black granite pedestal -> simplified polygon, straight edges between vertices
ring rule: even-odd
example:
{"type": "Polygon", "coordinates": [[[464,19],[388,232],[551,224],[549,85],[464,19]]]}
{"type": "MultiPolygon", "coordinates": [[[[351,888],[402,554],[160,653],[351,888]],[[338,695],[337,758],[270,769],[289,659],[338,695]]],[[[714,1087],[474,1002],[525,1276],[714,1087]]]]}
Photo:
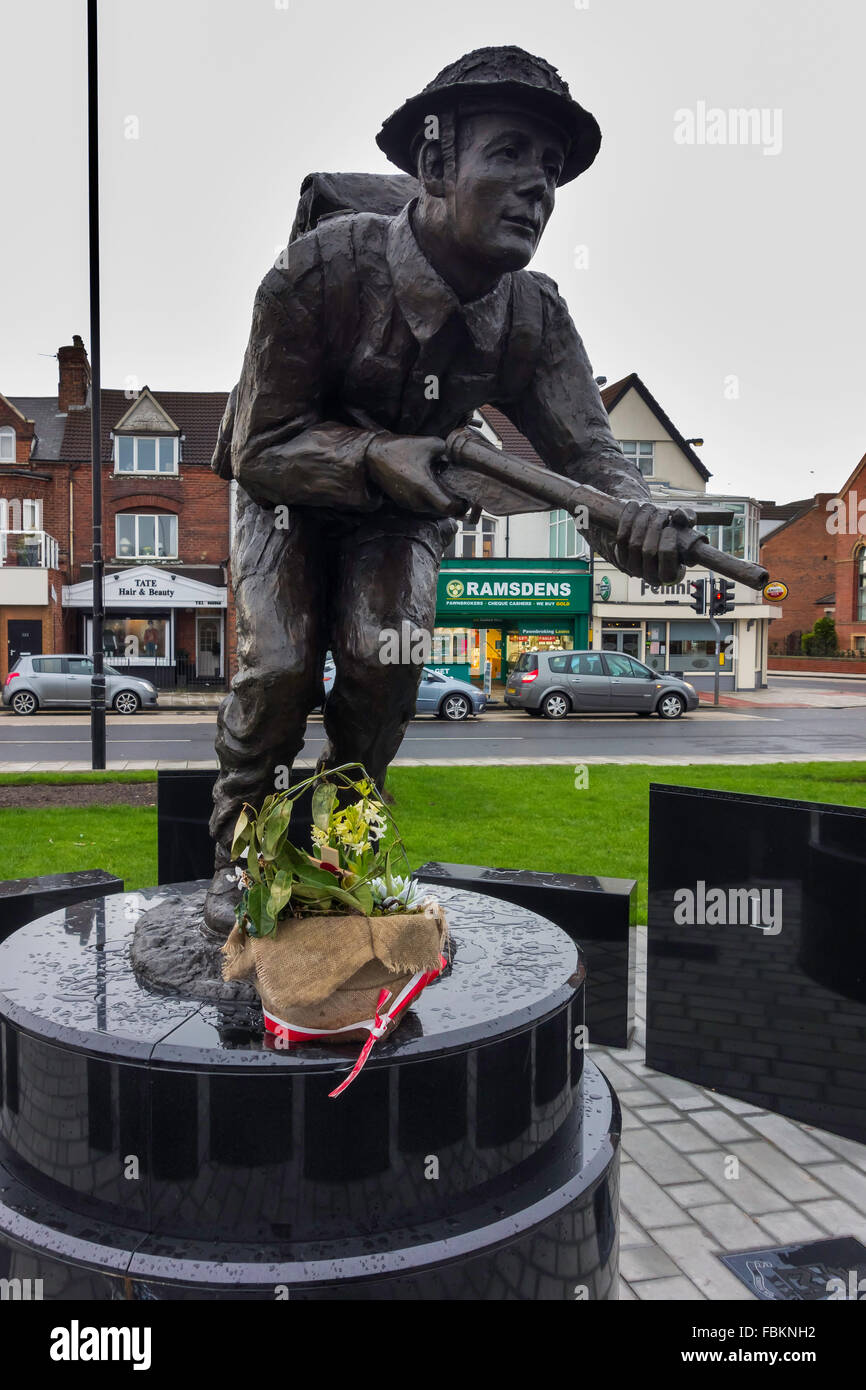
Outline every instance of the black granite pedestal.
{"type": "MultiPolygon", "coordinates": [[[[616,1297],[620,1116],[614,1093],[580,1047],[585,975],[578,951],[566,935],[542,918],[504,902],[450,889],[439,892],[453,930],[453,963],[422,995],[394,1034],[377,1045],[355,1084],[335,1101],[327,1094],[352,1065],[358,1047],[269,1048],[263,1037],[259,1004],[199,1003],[150,992],[137,982],[128,955],[137,916],[161,898],[157,890],[69,908],[14,934],[0,948],[0,1029],[3,1085],[0,1115],[0,1277],[42,1280],[46,1299],[325,1299],[596,1300],[616,1297]]],[[[190,884],[179,891],[201,898],[205,884],[190,884]]]]}

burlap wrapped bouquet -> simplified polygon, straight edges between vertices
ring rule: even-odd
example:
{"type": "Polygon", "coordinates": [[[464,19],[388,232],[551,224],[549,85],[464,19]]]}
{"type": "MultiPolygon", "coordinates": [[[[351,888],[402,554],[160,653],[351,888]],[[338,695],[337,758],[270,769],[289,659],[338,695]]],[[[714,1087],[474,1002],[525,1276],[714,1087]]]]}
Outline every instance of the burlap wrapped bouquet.
{"type": "Polygon", "coordinates": [[[320,857],[298,850],[287,841],[290,803],[286,797],[270,797],[258,814],[247,807],[236,829],[235,848],[247,850],[246,866],[239,875],[246,887],[238,911],[238,922],[224,946],[223,978],[252,981],[261,997],[266,1030],[275,1046],[306,1042],[366,1040],[355,1067],[331,1096],[337,1096],[355,1079],[376,1040],[396,1027],[404,1011],[446,965],[447,921],[439,904],[431,898],[420,899],[416,882],[392,873],[391,856],[395,842],[384,806],[367,779],[335,784],[359,798],[340,807],[333,785],[339,769],[315,777],[313,838],[320,857]]]}

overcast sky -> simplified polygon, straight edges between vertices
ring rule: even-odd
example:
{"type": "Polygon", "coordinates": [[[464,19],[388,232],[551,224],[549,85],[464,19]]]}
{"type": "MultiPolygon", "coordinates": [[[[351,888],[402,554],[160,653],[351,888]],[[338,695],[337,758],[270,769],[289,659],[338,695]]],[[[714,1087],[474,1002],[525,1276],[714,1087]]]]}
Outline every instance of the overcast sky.
{"type": "MultiPolygon", "coordinates": [[[[100,48],[103,385],[212,390],[230,388],[241,366],[255,288],[291,227],[300,181],[312,170],[387,170],[373,139],[384,117],[458,54],[485,43],[518,43],[558,65],[576,97],[597,116],[605,138],[595,166],[563,190],[534,265],[558,281],[597,372],[611,381],[636,370],[686,436],[702,436],[711,489],[785,500],[839,487],[866,449],[864,398],[864,62],[866,7],[856,0],[375,0],[101,0],[100,48]],[[763,111],[763,128],[751,143],[708,143],[722,129],[712,111],[763,111]]],[[[87,274],[85,0],[0,0],[4,43],[0,244],[0,391],[12,396],[56,391],[56,349],[78,331],[89,345],[87,274]]]]}

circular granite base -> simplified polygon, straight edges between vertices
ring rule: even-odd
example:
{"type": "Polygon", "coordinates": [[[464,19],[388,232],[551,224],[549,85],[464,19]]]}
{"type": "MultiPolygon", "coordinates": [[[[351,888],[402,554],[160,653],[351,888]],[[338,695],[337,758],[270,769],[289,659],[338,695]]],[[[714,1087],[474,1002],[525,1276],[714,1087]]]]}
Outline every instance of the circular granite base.
{"type": "Polygon", "coordinates": [[[0,1278],[42,1279],[42,1297],[92,1299],[600,1299],[616,1297],[619,1113],[615,1095],[581,1049],[585,976],[574,943],[548,921],[502,901],[447,888],[439,892],[454,934],[454,963],[419,999],[397,1031],[375,1047],[365,1070],[337,1101],[326,1094],[350,1069],[358,1048],[329,1046],[274,1050],[263,1036],[258,1003],[191,1000],[150,991],[132,971],[129,951],[138,918],[174,897],[190,915],[206,884],[101,899],[61,911],[19,930],[0,946],[0,1005],[5,1079],[0,1116],[0,1278]]]}

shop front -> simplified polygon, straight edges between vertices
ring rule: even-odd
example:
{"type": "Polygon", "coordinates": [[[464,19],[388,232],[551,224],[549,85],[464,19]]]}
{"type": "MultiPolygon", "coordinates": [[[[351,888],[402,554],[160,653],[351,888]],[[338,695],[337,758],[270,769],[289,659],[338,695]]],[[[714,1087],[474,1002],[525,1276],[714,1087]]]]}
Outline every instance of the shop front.
{"type": "MultiPolygon", "coordinates": [[[[162,689],[190,685],[223,687],[226,679],[226,648],[225,611],[227,604],[227,587],[203,582],[186,574],[167,572],[148,565],[106,573],[104,584],[103,654],[112,665],[148,679],[162,689]]],[[[63,589],[63,607],[76,615],[73,641],[78,651],[93,654],[92,587],[89,579],[63,589]]]]}
{"type": "MultiPolygon", "coordinates": [[[[629,654],[660,673],[713,677],[715,669],[715,631],[706,617],[695,614],[689,581],[710,578],[707,571],[691,569],[681,583],[663,586],[648,584],[639,579],[625,576],[612,567],[596,565],[594,580],[593,647],[629,654]]],[[[733,611],[719,619],[720,643],[719,667],[721,688],[752,689],[766,685],[767,628],[776,611],[746,586],[735,584],[733,611]]]]}
{"type": "Polygon", "coordinates": [[[590,575],[585,560],[476,560],[445,559],[439,576],[432,666],[446,674],[483,684],[486,675],[491,682],[503,682],[523,651],[555,649],[568,650],[587,646],[590,604],[590,575]]]}

